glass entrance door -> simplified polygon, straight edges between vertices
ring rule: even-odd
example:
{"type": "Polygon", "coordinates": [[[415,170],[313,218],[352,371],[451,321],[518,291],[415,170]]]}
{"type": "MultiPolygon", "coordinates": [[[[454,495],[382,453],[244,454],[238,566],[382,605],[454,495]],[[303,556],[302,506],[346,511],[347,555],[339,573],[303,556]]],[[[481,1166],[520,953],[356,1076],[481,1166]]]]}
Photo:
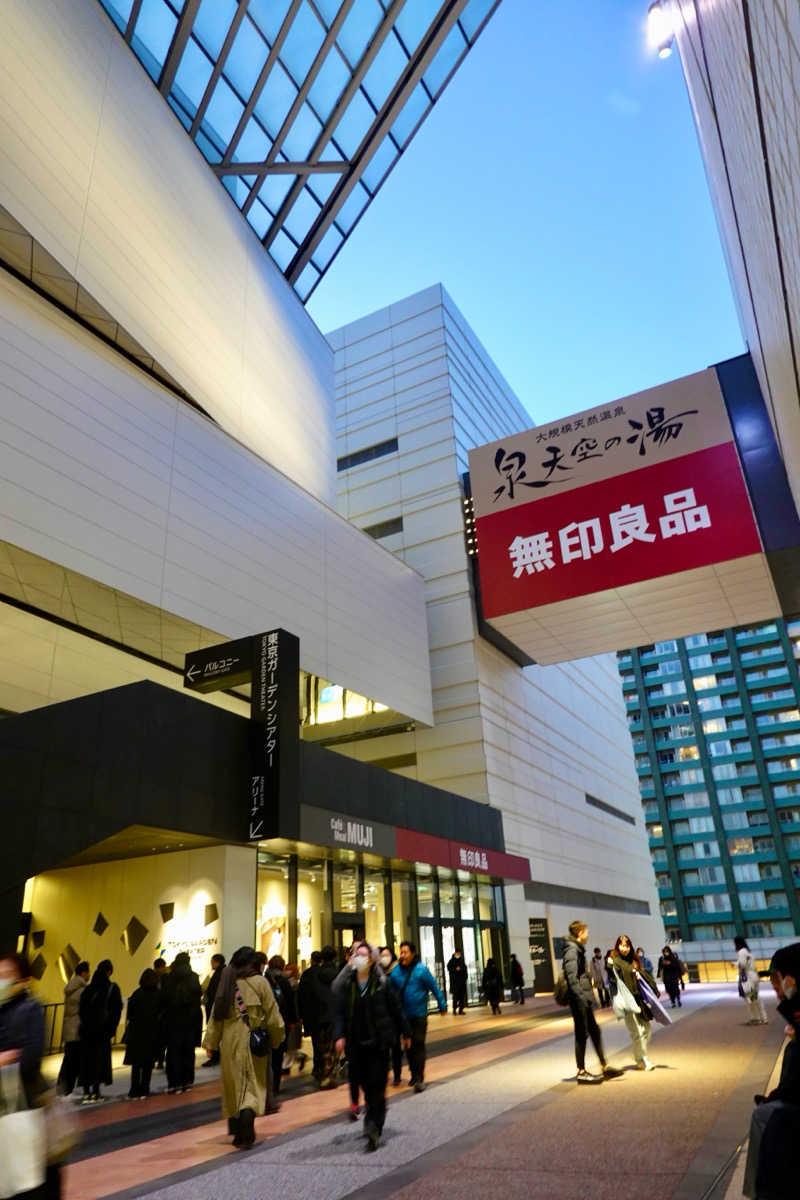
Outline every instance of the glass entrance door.
{"type": "Polygon", "coordinates": [[[345,916],[343,920],[341,915],[337,914],[334,918],[334,947],[337,953],[337,959],[340,963],[344,962],[346,955],[355,941],[364,939],[364,926],[355,924],[352,919],[345,916]]]}

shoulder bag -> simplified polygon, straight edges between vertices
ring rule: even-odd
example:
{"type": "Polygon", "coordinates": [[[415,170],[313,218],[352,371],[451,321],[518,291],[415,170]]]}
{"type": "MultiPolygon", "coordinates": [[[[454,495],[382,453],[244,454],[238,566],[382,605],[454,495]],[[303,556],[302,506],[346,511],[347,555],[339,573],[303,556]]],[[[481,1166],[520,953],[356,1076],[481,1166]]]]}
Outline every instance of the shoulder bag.
{"type": "Polygon", "coordinates": [[[569,986],[563,969],[558,977],[553,994],[555,1002],[559,1005],[565,1007],[569,1004],[569,986]]]}
{"type": "Polygon", "coordinates": [[[255,1057],[264,1057],[271,1051],[271,1039],[268,1031],[264,1026],[250,1027],[250,1019],[237,983],[234,990],[234,997],[239,1013],[240,1018],[249,1029],[249,1043],[250,1053],[255,1057]]]}
{"type": "Polygon", "coordinates": [[[47,1144],[44,1109],[28,1107],[18,1064],[0,1068],[0,1196],[1,1200],[37,1189],[44,1183],[46,1174],[47,1144]]]}
{"type": "Polygon", "coordinates": [[[627,1012],[636,1013],[640,1013],[640,1009],[634,997],[622,979],[616,968],[612,968],[617,982],[617,989],[612,1001],[612,1009],[617,1020],[622,1020],[627,1012]]]}

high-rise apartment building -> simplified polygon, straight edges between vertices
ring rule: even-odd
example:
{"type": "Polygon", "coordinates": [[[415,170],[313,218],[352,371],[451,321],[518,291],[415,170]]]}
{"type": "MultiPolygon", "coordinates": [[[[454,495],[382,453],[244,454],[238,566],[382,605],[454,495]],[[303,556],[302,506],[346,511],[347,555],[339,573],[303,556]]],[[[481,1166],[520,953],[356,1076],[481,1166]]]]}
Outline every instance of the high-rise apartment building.
{"type": "Polygon", "coordinates": [[[768,958],[778,945],[800,932],[800,680],[796,663],[800,652],[800,622],[776,622],[699,634],[618,653],[618,659],[662,913],[669,939],[682,942],[685,959],[698,965],[701,979],[719,977],[731,953],[731,940],[737,932],[746,936],[758,958],[768,958]]]}

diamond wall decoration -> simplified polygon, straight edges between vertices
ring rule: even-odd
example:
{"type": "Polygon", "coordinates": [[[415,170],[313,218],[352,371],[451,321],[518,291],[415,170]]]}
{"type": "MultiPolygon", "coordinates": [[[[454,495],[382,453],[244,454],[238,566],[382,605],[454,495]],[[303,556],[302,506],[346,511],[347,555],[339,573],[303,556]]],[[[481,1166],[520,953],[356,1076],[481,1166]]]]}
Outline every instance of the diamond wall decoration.
{"type": "Polygon", "coordinates": [[[174,907],[175,909],[174,901],[160,904],[160,910],[162,921],[165,923],[173,919],[174,915],[174,907]]]}
{"type": "Polygon", "coordinates": [[[133,915],[128,923],[122,936],[122,940],[130,955],[133,956],[141,945],[149,930],[133,915]]]}
{"type": "Polygon", "coordinates": [[[218,909],[216,903],[205,905],[205,916],[204,923],[206,926],[212,923],[218,919],[218,909]]]}
{"type": "Polygon", "coordinates": [[[45,931],[40,930],[38,931],[34,931],[32,935],[32,944],[35,949],[39,949],[43,946],[45,939],[45,931]]]}
{"type": "Polygon", "coordinates": [[[98,913],[93,926],[93,932],[99,936],[100,936],[104,933],[108,926],[108,922],[103,915],[102,912],[98,912],[98,913]]]}
{"type": "Polygon", "coordinates": [[[39,953],[31,964],[31,977],[40,981],[47,967],[47,963],[43,956],[39,953]]]}

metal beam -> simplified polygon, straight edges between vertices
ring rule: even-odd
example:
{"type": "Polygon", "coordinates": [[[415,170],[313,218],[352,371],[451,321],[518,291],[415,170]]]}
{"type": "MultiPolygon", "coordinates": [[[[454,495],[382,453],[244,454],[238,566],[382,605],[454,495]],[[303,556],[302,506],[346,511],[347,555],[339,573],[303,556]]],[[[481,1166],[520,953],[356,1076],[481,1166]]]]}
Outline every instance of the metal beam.
{"type": "Polygon", "coordinates": [[[239,7],[234,15],[208,82],[188,134],[193,140],[202,123],[210,100],[219,79],[222,74],[227,57],[240,27],[246,15],[249,0],[239,0],[239,7]]]}
{"type": "Polygon", "coordinates": [[[297,13],[303,0],[291,0],[290,6],[282,23],[253,89],[223,157],[223,162],[230,161],[231,156],[243,133],[248,121],[252,115],[268,78],[276,62],[297,13]]]}
{"type": "Polygon", "coordinates": [[[183,54],[189,38],[193,24],[200,6],[201,0],[187,0],[179,20],[158,81],[158,89],[165,98],[169,95],[183,54]]]}
{"type": "Polygon", "coordinates": [[[124,35],[124,39],[130,44],[134,29],[142,6],[143,0],[134,0],[124,35]]]}
{"type": "MultiPolygon", "coordinates": [[[[343,113],[358,89],[384,42],[391,32],[397,18],[406,0],[393,0],[379,26],[356,67],[336,106],[323,127],[309,155],[309,163],[316,163],[329,141],[343,113]]],[[[298,179],[288,193],[263,239],[263,244],[268,248],[282,227],[303,186],[303,179],[298,179]]]]}
{"type": "MultiPolygon", "coordinates": [[[[322,238],[333,223],[340,209],[357,184],[364,170],[407,100],[431,63],[442,44],[457,22],[469,0],[446,0],[421,47],[410,61],[407,68],[383,106],[352,159],[350,170],[335,187],[328,202],[318,217],[284,273],[288,281],[294,284],[312,256],[322,238]]],[[[465,42],[465,54],[470,46],[465,42]]]]}
{"type": "MultiPolygon", "coordinates": [[[[288,112],[285,117],[265,161],[265,169],[259,174],[242,209],[245,215],[251,206],[268,172],[267,168],[275,161],[285,139],[304,103],[322,66],[335,43],[343,24],[352,8],[354,0],[343,0],[307,73],[288,112]]],[[[228,161],[232,150],[232,144],[228,152],[228,161]]]]}
{"type": "MultiPolygon", "coordinates": [[[[345,161],[327,161],[314,164],[305,161],[299,162],[284,162],[271,163],[266,174],[283,174],[304,175],[330,173],[341,174],[349,168],[349,163],[345,161]]],[[[219,177],[234,175],[238,176],[252,174],[257,174],[264,171],[264,161],[244,163],[210,164],[213,171],[219,177]]]]}

